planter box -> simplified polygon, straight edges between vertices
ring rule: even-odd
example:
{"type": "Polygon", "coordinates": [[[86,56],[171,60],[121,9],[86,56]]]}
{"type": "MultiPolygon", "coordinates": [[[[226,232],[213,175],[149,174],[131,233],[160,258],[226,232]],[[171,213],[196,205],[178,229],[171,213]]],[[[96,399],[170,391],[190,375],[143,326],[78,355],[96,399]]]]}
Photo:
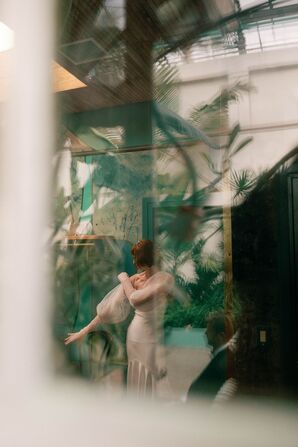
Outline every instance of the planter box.
{"type": "Polygon", "coordinates": [[[173,328],[165,332],[165,345],[171,347],[184,347],[203,348],[209,351],[209,348],[205,334],[205,328],[173,328]]]}

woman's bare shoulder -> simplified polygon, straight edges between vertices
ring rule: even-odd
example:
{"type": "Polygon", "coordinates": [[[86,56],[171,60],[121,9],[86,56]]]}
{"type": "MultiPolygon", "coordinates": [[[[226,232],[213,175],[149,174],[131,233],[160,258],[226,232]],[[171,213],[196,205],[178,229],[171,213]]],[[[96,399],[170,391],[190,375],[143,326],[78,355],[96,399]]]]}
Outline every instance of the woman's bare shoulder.
{"type": "Polygon", "coordinates": [[[137,273],[129,277],[131,280],[134,279],[140,275],[137,273]]]}
{"type": "Polygon", "coordinates": [[[140,279],[140,274],[137,273],[129,277],[130,280],[132,284],[133,285],[136,280],[140,279]]]}

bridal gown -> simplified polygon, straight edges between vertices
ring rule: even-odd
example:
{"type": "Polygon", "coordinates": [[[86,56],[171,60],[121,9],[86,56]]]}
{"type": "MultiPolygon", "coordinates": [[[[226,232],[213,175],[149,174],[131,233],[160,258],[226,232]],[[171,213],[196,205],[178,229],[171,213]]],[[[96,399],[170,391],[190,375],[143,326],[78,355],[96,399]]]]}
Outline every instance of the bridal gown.
{"type": "Polygon", "coordinates": [[[127,297],[135,309],[135,315],[128,329],[127,338],[128,372],[128,388],[140,394],[146,395],[155,394],[156,382],[162,375],[165,371],[164,358],[158,358],[158,346],[161,340],[163,320],[171,279],[170,275],[160,272],[148,279],[144,287],[138,290],[135,290],[127,297]]]}
{"type": "Polygon", "coordinates": [[[127,381],[128,389],[135,392],[140,396],[154,396],[156,391],[156,384],[165,372],[165,368],[164,359],[158,359],[158,347],[162,333],[163,318],[166,307],[167,299],[173,286],[173,279],[170,274],[163,272],[157,272],[148,279],[142,288],[137,290],[132,287],[129,279],[128,279],[111,291],[97,307],[97,312],[103,322],[111,322],[115,323],[121,321],[127,317],[130,306],[134,307],[135,311],[134,317],[128,329],[126,342],[128,361],[128,372],[127,381]]]}

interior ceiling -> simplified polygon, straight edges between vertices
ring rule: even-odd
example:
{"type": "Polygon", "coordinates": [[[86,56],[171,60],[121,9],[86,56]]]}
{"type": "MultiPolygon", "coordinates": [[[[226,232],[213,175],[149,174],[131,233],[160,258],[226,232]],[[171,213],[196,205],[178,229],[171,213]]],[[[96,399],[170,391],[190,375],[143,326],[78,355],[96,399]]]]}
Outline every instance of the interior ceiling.
{"type": "Polygon", "coordinates": [[[152,100],[152,67],[154,62],[163,58],[169,53],[186,48],[205,34],[215,29],[223,33],[239,31],[243,26],[257,26],[258,21],[276,19],[284,14],[298,14],[298,5],[291,2],[275,1],[253,2],[249,10],[241,10],[241,2],[233,0],[59,0],[61,6],[57,58],[57,62],[88,87],[59,93],[63,112],[75,112],[128,103],[152,100]]]}
{"type": "Polygon", "coordinates": [[[166,47],[178,44],[191,31],[202,28],[227,14],[234,12],[232,0],[220,0],[221,7],[219,8],[216,1],[208,0],[108,0],[62,0],[61,17],[59,33],[60,42],[57,54],[57,61],[66,69],[83,82],[87,84],[87,88],[64,93],[60,95],[62,106],[65,112],[82,111],[131,102],[138,102],[152,100],[152,64],[166,47]]]}
{"type": "Polygon", "coordinates": [[[81,81],[68,71],[56,62],[53,62],[53,74],[54,88],[54,92],[60,92],[65,91],[82,88],[86,88],[87,86],[86,84],[81,81]]]}

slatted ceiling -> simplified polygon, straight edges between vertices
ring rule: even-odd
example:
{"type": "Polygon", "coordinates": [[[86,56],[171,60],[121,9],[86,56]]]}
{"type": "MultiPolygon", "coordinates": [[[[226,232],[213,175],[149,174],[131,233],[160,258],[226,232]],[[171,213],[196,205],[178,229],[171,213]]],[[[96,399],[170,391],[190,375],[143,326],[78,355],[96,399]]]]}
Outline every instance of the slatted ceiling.
{"type": "Polygon", "coordinates": [[[159,38],[159,25],[156,21],[156,12],[154,7],[153,9],[151,2],[147,0],[138,0],[138,3],[134,0],[127,0],[126,18],[127,24],[127,30],[125,30],[124,40],[126,41],[125,35],[132,32],[132,27],[138,33],[135,35],[135,39],[144,40],[148,40],[154,42],[159,38]]]}
{"type": "Polygon", "coordinates": [[[128,84],[124,82],[121,86],[112,92],[103,87],[95,87],[89,86],[83,89],[64,92],[59,93],[63,106],[63,111],[66,113],[70,113],[91,110],[117,105],[130,103],[141,102],[146,100],[142,86],[142,82],[138,87],[126,85],[128,84]]]}
{"type": "Polygon", "coordinates": [[[91,110],[126,103],[123,99],[124,94],[119,94],[117,95],[110,92],[105,88],[95,87],[89,86],[83,89],[60,93],[60,98],[62,102],[63,106],[63,111],[67,113],[77,112],[91,110]]]}
{"type": "MultiPolygon", "coordinates": [[[[152,94],[150,84],[152,67],[151,60],[151,49],[158,45],[162,48],[164,53],[172,52],[198,41],[199,33],[212,31],[212,25],[210,18],[210,11],[215,11],[219,19],[233,11],[233,0],[126,0],[126,21],[127,27],[123,30],[100,25],[97,19],[100,10],[105,2],[101,0],[73,0],[71,11],[61,43],[72,42],[87,38],[92,38],[106,50],[106,55],[100,57],[100,60],[75,66],[68,61],[60,54],[59,62],[82,82],[89,84],[87,88],[75,90],[66,93],[62,93],[63,107],[67,112],[86,110],[132,102],[139,102],[151,99],[152,94]],[[115,63],[118,68],[122,57],[125,61],[123,78],[126,79],[119,85],[114,84],[108,85],[107,76],[104,71],[105,57],[111,55],[111,51],[119,51],[119,58],[115,63]],[[98,65],[98,76],[87,82],[87,76],[98,65]],[[103,75],[99,75],[102,69],[103,75]]],[[[263,10],[264,14],[271,12],[263,10]]],[[[155,56],[158,51],[153,51],[155,56]]]]}
{"type": "MultiPolygon", "coordinates": [[[[73,42],[83,39],[93,37],[100,44],[104,46],[107,45],[107,52],[111,49],[111,42],[108,38],[110,34],[116,41],[116,46],[120,40],[125,42],[127,31],[115,33],[115,29],[104,29],[103,33],[96,25],[96,18],[104,2],[99,0],[85,0],[84,2],[80,1],[73,1],[72,5],[61,41],[61,44],[73,42]]],[[[156,23],[156,3],[160,4],[164,3],[163,1],[139,0],[127,0],[127,4],[130,16],[138,18],[134,19],[137,23],[138,34],[143,34],[145,38],[151,41],[155,41],[164,36],[156,23]]],[[[81,66],[82,73],[87,74],[88,70],[87,66],[81,66]]],[[[168,30],[171,32],[175,30],[168,30]]],[[[136,36],[138,39],[140,36],[136,36]]]]}
{"type": "Polygon", "coordinates": [[[102,0],[63,0],[66,5],[64,7],[64,14],[67,14],[67,19],[64,28],[60,43],[67,43],[86,38],[90,37],[90,33],[94,30],[94,22],[97,15],[100,9],[105,2],[102,0]]]}
{"type": "MultiPolygon", "coordinates": [[[[152,94],[149,90],[150,80],[150,72],[153,68],[148,66],[145,62],[146,51],[147,42],[150,38],[153,45],[154,34],[152,25],[147,14],[143,14],[144,10],[142,6],[148,5],[147,0],[139,0],[138,3],[130,0],[129,9],[130,18],[128,25],[129,31],[126,31],[123,36],[126,44],[126,48],[130,48],[129,52],[125,54],[126,62],[123,68],[126,72],[126,81],[115,88],[109,88],[109,86],[100,85],[100,78],[97,86],[90,85],[83,91],[72,92],[62,97],[64,109],[69,112],[81,111],[119,104],[133,102],[140,102],[152,99],[152,94]]],[[[77,71],[81,68],[83,72],[85,65],[82,67],[76,67],[77,71]]],[[[83,78],[83,73],[78,77],[83,78]]]]}
{"type": "MultiPolygon", "coordinates": [[[[233,12],[233,0],[146,0],[143,17],[139,21],[140,29],[146,29],[149,37],[151,32],[153,32],[155,41],[164,40],[164,44],[174,41],[184,33],[187,33],[194,24],[200,25],[210,21],[210,11],[217,11],[216,16],[219,20],[221,17],[219,10],[225,15],[233,12]],[[158,9],[167,11],[169,18],[168,22],[165,13],[162,22],[163,25],[162,30],[157,19],[158,13],[158,9]],[[193,17],[193,21],[187,22],[183,24],[183,16],[188,12],[193,17]]],[[[110,45],[109,35],[117,40],[125,40],[125,31],[114,34],[115,30],[99,29],[96,19],[103,5],[109,5],[103,0],[60,0],[71,6],[69,17],[65,26],[65,30],[61,43],[71,42],[92,36],[99,39],[99,43],[110,45]]],[[[275,11],[277,5],[287,4],[276,0],[272,5],[275,11]]],[[[133,7],[137,7],[142,0],[133,0],[133,7]]],[[[258,2],[253,1],[248,5],[264,3],[264,0],[258,2]]],[[[264,12],[268,15],[269,9],[264,12]]],[[[288,2],[292,5],[296,2],[288,2]]]]}

